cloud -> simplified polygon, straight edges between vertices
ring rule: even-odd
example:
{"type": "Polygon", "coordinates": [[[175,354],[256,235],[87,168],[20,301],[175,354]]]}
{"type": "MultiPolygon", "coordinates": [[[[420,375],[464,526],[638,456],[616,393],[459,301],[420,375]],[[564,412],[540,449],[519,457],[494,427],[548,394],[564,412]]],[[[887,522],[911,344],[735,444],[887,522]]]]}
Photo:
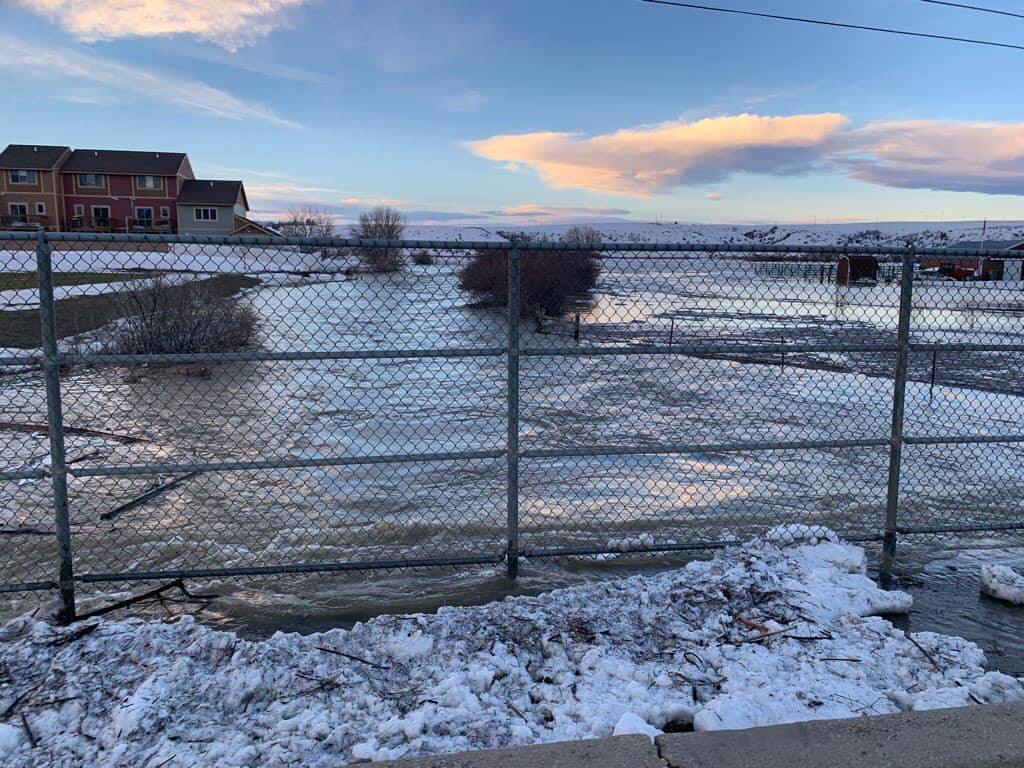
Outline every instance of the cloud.
{"type": "Polygon", "coordinates": [[[618,208],[584,207],[554,205],[522,204],[495,210],[485,211],[481,213],[500,217],[525,218],[557,218],[561,219],[585,217],[595,217],[622,216],[630,214],[629,210],[618,208]]]}
{"type": "Polygon", "coordinates": [[[289,128],[299,127],[297,123],[281,117],[268,107],[246,100],[197,80],[190,80],[146,69],[136,64],[126,64],[69,48],[57,49],[0,35],[0,69],[20,78],[26,77],[55,82],[61,87],[97,87],[112,98],[128,94],[161,103],[169,103],[186,110],[220,118],[242,121],[256,121],[289,128]]]}
{"type": "Polygon", "coordinates": [[[488,98],[477,90],[468,90],[463,92],[446,96],[440,100],[440,105],[446,110],[458,114],[467,114],[477,111],[487,104],[488,98]]]}
{"type": "Polygon", "coordinates": [[[919,121],[872,123],[851,133],[848,150],[837,158],[837,165],[855,179],[889,187],[1020,195],[1024,194],[1024,123],[1003,124],[979,122],[919,121]]]}
{"type": "Polygon", "coordinates": [[[708,200],[716,202],[720,201],[726,197],[722,194],[717,192],[708,192],[703,196],[708,200]]]}
{"type": "Polygon", "coordinates": [[[620,130],[613,133],[587,137],[577,133],[549,132],[498,135],[464,145],[477,155],[500,163],[516,163],[532,167],[553,188],[576,188],[623,195],[648,196],[664,193],[676,186],[719,181],[738,171],[786,175],[804,172],[816,166],[826,154],[831,140],[845,127],[846,119],[835,112],[781,117],[768,117],[746,114],[687,122],[680,120],[620,130]]]}
{"type": "MultiPolygon", "coordinates": [[[[838,173],[874,185],[900,188],[1024,195],[1024,123],[997,123],[942,121],[879,121],[851,129],[845,116],[831,112],[778,117],[743,114],[688,122],[683,119],[588,137],[578,133],[544,132],[498,135],[464,144],[469,150],[507,170],[532,169],[552,188],[647,197],[666,193],[677,187],[721,182],[740,172],[784,176],[814,171],[838,173]]],[[[714,191],[704,196],[713,202],[724,198],[714,191]]]]}
{"type": "Polygon", "coordinates": [[[18,4],[47,18],[81,40],[90,42],[128,37],[153,37],[177,35],[189,35],[233,51],[257,41],[287,22],[286,12],[304,4],[309,0],[14,0],[18,4]]]}

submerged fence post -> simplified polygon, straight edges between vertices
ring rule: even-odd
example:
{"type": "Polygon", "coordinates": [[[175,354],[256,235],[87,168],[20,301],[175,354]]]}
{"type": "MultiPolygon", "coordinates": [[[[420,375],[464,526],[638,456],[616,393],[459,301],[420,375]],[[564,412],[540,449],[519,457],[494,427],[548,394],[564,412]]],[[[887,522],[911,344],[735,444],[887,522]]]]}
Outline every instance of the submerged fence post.
{"type": "Polygon", "coordinates": [[[507,277],[507,430],[506,452],[507,472],[507,565],[509,577],[516,578],[518,571],[519,537],[519,472],[518,468],[519,454],[519,334],[520,308],[520,253],[518,245],[514,243],[508,252],[507,277]]]}
{"type": "Polygon", "coordinates": [[[51,248],[44,229],[39,229],[36,251],[44,377],[46,389],[48,428],[50,447],[50,465],[58,556],[58,577],[61,605],[57,618],[62,624],[74,621],[76,613],[68,501],[59,362],[54,304],[51,248]]]}
{"type": "Polygon", "coordinates": [[[909,360],[910,334],[913,292],[913,274],[916,259],[912,250],[903,255],[901,273],[899,314],[897,336],[897,352],[893,394],[885,526],[882,557],[882,571],[887,574],[890,570],[896,553],[899,499],[907,375],[909,360]]]}

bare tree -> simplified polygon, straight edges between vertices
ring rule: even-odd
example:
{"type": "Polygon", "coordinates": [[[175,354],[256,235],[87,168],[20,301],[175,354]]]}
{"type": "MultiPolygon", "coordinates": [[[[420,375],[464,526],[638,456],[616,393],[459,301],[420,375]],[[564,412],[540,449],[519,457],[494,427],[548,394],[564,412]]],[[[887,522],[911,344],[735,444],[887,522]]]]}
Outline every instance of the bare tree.
{"type": "MultiPolygon", "coordinates": [[[[288,218],[277,223],[276,227],[282,234],[292,237],[334,237],[334,229],[333,216],[319,207],[308,206],[303,208],[292,208],[288,218]]],[[[338,255],[337,251],[327,248],[308,246],[302,246],[301,251],[305,253],[314,253],[319,252],[322,259],[338,255]]]]}
{"type": "MultiPolygon", "coordinates": [[[[378,207],[361,214],[357,223],[350,227],[350,237],[361,239],[386,240],[402,240],[405,228],[405,217],[399,210],[389,207],[378,207]]],[[[404,263],[404,258],[401,249],[385,247],[364,247],[355,250],[365,270],[373,272],[392,272],[401,269],[404,263]]]]}
{"type": "Polygon", "coordinates": [[[312,206],[301,208],[292,208],[287,219],[278,223],[277,227],[285,235],[295,237],[332,237],[334,232],[333,216],[320,208],[312,206]]]}

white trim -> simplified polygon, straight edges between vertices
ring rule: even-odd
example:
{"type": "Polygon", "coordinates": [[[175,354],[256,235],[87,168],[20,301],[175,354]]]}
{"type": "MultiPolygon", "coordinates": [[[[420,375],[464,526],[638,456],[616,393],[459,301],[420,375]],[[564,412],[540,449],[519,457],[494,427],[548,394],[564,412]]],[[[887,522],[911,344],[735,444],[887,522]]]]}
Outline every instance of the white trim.
{"type": "Polygon", "coordinates": [[[46,206],[45,202],[37,201],[35,205],[35,215],[39,216],[43,216],[47,215],[46,206]]]}
{"type": "Polygon", "coordinates": [[[193,208],[193,220],[196,222],[218,222],[218,207],[202,206],[203,207],[195,206],[193,208]],[[201,211],[209,212],[213,215],[201,217],[200,218],[199,213],[201,211]]]}

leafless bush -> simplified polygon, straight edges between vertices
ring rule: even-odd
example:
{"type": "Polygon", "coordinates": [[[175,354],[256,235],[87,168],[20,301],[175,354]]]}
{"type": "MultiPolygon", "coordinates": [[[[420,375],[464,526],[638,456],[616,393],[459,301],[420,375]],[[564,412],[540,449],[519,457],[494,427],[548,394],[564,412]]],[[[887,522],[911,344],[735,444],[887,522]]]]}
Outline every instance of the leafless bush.
{"type": "MultiPolygon", "coordinates": [[[[525,317],[543,314],[554,316],[564,313],[573,301],[585,300],[593,289],[600,273],[599,259],[596,251],[550,251],[530,250],[527,237],[526,243],[520,250],[521,315],[525,317]]],[[[476,294],[486,306],[505,306],[507,302],[507,286],[508,252],[504,250],[480,250],[460,273],[460,288],[476,294]]],[[[586,228],[575,227],[562,238],[563,242],[578,244],[598,243],[601,238],[600,233],[586,228]]],[[[513,236],[502,232],[505,237],[513,236]]]]}
{"type": "Polygon", "coordinates": [[[434,264],[435,259],[433,254],[425,250],[420,250],[413,253],[412,258],[414,264],[424,266],[429,266],[434,264]]]}
{"type": "Polygon", "coordinates": [[[258,338],[259,318],[254,310],[231,296],[218,296],[207,286],[199,284],[172,285],[162,274],[119,296],[119,308],[123,319],[111,325],[104,343],[104,351],[109,354],[157,354],[202,353],[236,351],[252,347],[258,338]]]}
{"type": "MultiPolygon", "coordinates": [[[[378,207],[360,215],[359,221],[350,228],[350,237],[361,239],[388,240],[402,240],[405,228],[405,218],[401,212],[391,207],[378,207]]],[[[398,271],[404,265],[404,257],[401,249],[382,247],[355,248],[355,253],[366,271],[381,273],[398,271]]]]}
{"type": "MultiPolygon", "coordinates": [[[[325,238],[334,236],[335,230],[333,215],[315,206],[300,208],[292,208],[288,218],[276,224],[276,229],[286,236],[293,237],[320,237],[325,238]]],[[[304,246],[300,249],[306,253],[320,253],[321,259],[340,255],[337,249],[309,246],[304,246]]]]}
{"type": "Polygon", "coordinates": [[[276,227],[281,233],[291,237],[331,237],[334,233],[333,217],[328,213],[317,207],[308,207],[304,208],[293,208],[286,219],[277,223],[276,227]]]}

